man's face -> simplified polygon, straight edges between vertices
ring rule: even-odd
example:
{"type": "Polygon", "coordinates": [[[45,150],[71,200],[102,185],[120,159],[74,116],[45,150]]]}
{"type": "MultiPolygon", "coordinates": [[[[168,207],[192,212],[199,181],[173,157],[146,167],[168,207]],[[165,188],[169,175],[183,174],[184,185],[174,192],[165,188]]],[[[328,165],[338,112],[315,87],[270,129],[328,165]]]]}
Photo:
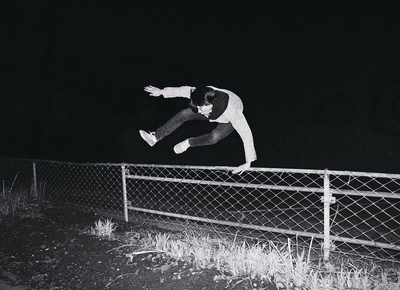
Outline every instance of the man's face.
{"type": "Polygon", "coordinates": [[[198,112],[199,113],[207,117],[211,114],[212,109],[213,105],[211,104],[207,105],[201,106],[197,106],[198,112]]]}

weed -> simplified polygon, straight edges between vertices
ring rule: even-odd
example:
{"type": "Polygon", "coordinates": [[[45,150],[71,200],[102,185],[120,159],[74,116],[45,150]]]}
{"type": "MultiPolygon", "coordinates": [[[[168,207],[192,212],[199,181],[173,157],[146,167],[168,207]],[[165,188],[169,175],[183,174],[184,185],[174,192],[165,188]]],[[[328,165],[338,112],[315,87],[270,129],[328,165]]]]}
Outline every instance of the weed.
{"type": "Polygon", "coordinates": [[[90,233],[99,237],[105,237],[111,239],[113,238],[114,232],[117,226],[115,222],[114,224],[110,219],[107,219],[103,221],[99,219],[99,220],[95,222],[95,227],[91,227],[90,232],[90,233]]]}
{"type": "MultiPolygon", "coordinates": [[[[376,272],[377,268],[373,268],[369,273],[367,268],[357,268],[351,262],[346,265],[337,266],[331,271],[327,271],[324,265],[315,265],[310,260],[310,251],[293,251],[292,241],[279,247],[272,242],[251,244],[245,241],[228,240],[222,237],[216,238],[187,231],[180,235],[163,233],[149,234],[145,237],[146,251],[164,252],[173,258],[185,261],[199,268],[214,268],[220,271],[221,275],[216,276],[215,280],[227,280],[229,285],[234,280],[238,283],[247,280],[251,281],[272,282],[280,289],[308,289],[312,290],[327,289],[334,289],[343,290],[347,289],[376,290],[388,289],[393,290],[400,290],[400,271],[382,272],[380,278],[376,272]]],[[[132,257],[143,252],[139,251],[126,256],[132,257]]]]}
{"type": "Polygon", "coordinates": [[[19,173],[17,173],[10,187],[6,187],[3,179],[3,187],[2,194],[0,197],[0,216],[5,216],[9,215],[14,216],[18,209],[24,209],[27,207],[29,198],[29,192],[21,187],[17,188],[13,188],[19,173]]]}

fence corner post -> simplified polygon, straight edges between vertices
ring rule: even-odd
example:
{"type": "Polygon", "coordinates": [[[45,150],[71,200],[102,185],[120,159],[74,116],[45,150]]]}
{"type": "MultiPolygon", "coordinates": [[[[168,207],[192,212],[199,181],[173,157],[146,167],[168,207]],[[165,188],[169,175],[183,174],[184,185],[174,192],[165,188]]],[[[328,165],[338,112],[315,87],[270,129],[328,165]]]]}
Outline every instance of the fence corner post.
{"type": "Polygon", "coordinates": [[[122,186],[123,198],[123,202],[124,218],[127,223],[128,221],[128,217],[127,200],[126,182],[125,167],[125,165],[123,164],[121,165],[122,181],[122,186]]]}
{"type": "Polygon", "coordinates": [[[330,179],[328,169],[325,169],[324,176],[324,194],[323,198],[324,208],[324,241],[323,245],[324,255],[324,261],[328,261],[329,260],[330,250],[330,208],[331,200],[330,183],[330,179]]]}

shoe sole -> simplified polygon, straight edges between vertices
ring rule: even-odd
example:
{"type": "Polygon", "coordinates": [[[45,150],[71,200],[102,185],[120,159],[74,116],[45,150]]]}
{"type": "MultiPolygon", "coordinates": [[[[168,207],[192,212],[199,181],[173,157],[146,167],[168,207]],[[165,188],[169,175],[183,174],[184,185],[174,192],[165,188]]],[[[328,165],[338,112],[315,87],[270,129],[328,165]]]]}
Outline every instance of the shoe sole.
{"type": "Polygon", "coordinates": [[[178,144],[173,147],[175,148],[173,148],[175,153],[177,154],[181,154],[187,151],[187,149],[191,146],[189,146],[186,148],[180,148],[181,143],[186,142],[184,141],[180,143],[178,143],[178,144]]]}
{"type": "Polygon", "coordinates": [[[152,143],[151,141],[149,142],[146,138],[146,134],[150,134],[142,130],[139,130],[140,135],[141,137],[149,146],[153,147],[156,143],[157,142],[152,143]]]}
{"type": "Polygon", "coordinates": [[[181,154],[185,152],[187,150],[179,151],[174,147],[174,150],[175,154],[181,154]]]}

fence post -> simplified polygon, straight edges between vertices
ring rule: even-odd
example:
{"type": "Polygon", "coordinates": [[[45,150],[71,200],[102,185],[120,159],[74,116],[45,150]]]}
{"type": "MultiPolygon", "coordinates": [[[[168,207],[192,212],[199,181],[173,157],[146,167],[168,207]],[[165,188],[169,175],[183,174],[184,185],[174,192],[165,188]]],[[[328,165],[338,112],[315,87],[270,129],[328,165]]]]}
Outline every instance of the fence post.
{"type": "Polygon", "coordinates": [[[33,162],[33,189],[35,197],[38,198],[37,185],[36,167],[36,164],[34,160],[33,162]]]}
{"type": "Polygon", "coordinates": [[[331,200],[330,185],[330,181],[329,174],[327,169],[325,169],[324,176],[324,195],[323,199],[324,207],[324,242],[323,246],[324,250],[324,261],[328,261],[329,260],[330,248],[330,206],[331,200]]]}
{"type": "Polygon", "coordinates": [[[126,183],[125,169],[125,165],[123,163],[121,166],[122,177],[122,181],[123,199],[123,203],[124,217],[126,222],[128,222],[128,217],[127,200],[126,183]]]}

